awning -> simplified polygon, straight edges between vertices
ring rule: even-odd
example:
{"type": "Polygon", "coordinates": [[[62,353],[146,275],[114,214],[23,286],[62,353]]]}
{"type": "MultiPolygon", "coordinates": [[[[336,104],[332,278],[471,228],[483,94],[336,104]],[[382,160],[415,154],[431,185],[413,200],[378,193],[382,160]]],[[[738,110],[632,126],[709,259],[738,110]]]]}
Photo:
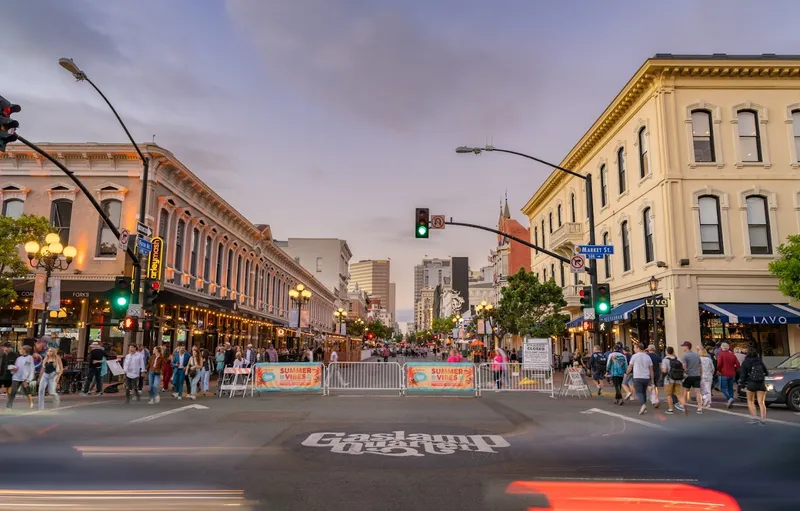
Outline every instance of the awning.
{"type": "Polygon", "coordinates": [[[583,315],[580,316],[566,323],[566,328],[573,328],[581,326],[583,321],[583,315]]]}
{"type": "Polygon", "coordinates": [[[609,313],[604,315],[599,316],[601,322],[609,322],[620,321],[629,319],[630,313],[644,306],[645,298],[641,298],[623,303],[613,307],[609,313]]]}
{"type": "Polygon", "coordinates": [[[800,309],[784,304],[756,303],[699,303],[700,307],[720,317],[723,322],[728,323],[761,324],[800,324],[800,309]]]}
{"type": "MultiPolygon", "coordinates": [[[[90,280],[68,279],[61,279],[61,299],[105,298],[107,292],[114,288],[114,280],[90,280]]],[[[30,280],[14,279],[14,288],[20,297],[32,297],[34,288],[34,281],[30,280]]],[[[56,276],[51,278],[58,278],[56,276]]]]}

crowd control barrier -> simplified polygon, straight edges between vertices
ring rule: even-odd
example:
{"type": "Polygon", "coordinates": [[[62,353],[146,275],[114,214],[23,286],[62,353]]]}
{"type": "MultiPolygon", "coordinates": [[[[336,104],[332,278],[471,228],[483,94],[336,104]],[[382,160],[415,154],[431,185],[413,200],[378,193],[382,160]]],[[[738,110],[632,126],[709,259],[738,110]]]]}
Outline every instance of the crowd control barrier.
{"type": "Polygon", "coordinates": [[[256,363],[253,368],[254,373],[252,386],[254,391],[259,392],[282,391],[323,391],[324,381],[324,365],[320,362],[294,362],[290,363],[256,363]]]}
{"type": "Polygon", "coordinates": [[[230,399],[235,396],[236,392],[241,392],[243,398],[250,389],[250,396],[254,395],[251,383],[252,372],[250,368],[233,368],[229,367],[224,369],[224,371],[218,386],[218,397],[225,397],[226,391],[230,399]]]}
{"type": "Polygon", "coordinates": [[[577,397],[590,397],[590,390],[584,374],[580,368],[568,368],[564,375],[561,386],[559,390],[559,396],[567,397],[573,391],[577,397]]]}
{"type": "Polygon", "coordinates": [[[518,363],[507,363],[499,364],[491,362],[479,364],[477,370],[477,392],[479,396],[485,391],[516,391],[548,393],[550,397],[555,398],[552,368],[530,368],[518,363]]]}
{"type": "Polygon", "coordinates": [[[475,374],[475,365],[470,363],[425,362],[406,362],[403,367],[405,392],[473,392],[477,394],[475,374]]]}
{"type": "Polygon", "coordinates": [[[325,394],[329,395],[332,391],[351,390],[368,391],[392,391],[402,395],[403,391],[403,372],[399,363],[395,362],[330,362],[325,371],[325,394]]]}

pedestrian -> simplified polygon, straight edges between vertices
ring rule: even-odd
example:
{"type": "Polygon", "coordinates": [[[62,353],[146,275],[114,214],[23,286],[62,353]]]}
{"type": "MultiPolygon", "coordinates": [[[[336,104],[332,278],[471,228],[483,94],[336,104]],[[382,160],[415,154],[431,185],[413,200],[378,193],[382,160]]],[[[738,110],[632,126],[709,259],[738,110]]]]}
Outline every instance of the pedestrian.
{"type": "Polygon", "coordinates": [[[154,404],[160,402],[159,387],[160,389],[161,378],[164,372],[165,364],[165,359],[162,348],[156,345],[147,365],[149,392],[150,399],[147,404],[154,404]]]}
{"type": "Polygon", "coordinates": [[[598,386],[597,396],[601,396],[607,367],[607,359],[605,355],[601,350],[600,345],[595,345],[593,349],[593,353],[589,359],[588,365],[591,371],[592,378],[598,386]]]}
{"type": "Polygon", "coordinates": [[[57,388],[60,378],[63,373],[63,365],[56,348],[49,348],[43,361],[40,375],[38,391],[38,407],[41,411],[45,409],[45,396],[47,392],[52,396],[56,406],[60,405],[60,398],[57,392],[57,388]]]}
{"type": "Polygon", "coordinates": [[[640,342],[634,346],[635,352],[631,359],[627,373],[632,375],[633,383],[637,398],[641,406],[639,412],[640,415],[645,414],[647,410],[646,404],[648,388],[653,384],[654,378],[654,374],[652,360],[645,351],[645,345],[640,342]]]}
{"type": "Polygon", "coordinates": [[[734,383],[737,373],[740,369],[741,365],[737,357],[730,350],[730,344],[723,342],[720,347],[720,351],[717,360],[717,371],[719,375],[719,384],[720,390],[727,400],[726,408],[731,408],[734,401],[734,383]]]}
{"type": "Polygon", "coordinates": [[[205,362],[197,346],[193,346],[191,352],[191,356],[188,363],[187,370],[187,374],[190,380],[190,393],[189,398],[196,401],[197,388],[202,376],[201,372],[205,362]]]}
{"type": "MultiPolygon", "coordinates": [[[[626,372],[625,376],[623,380],[622,387],[625,392],[624,399],[627,400],[635,400],[635,393],[633,385],[633,377],[631,373],[626,372]]],[[[628,346],[624,346],[623,353],[629,365],[630,365],[632,354],[628,346]]]]}
{"type": "Polygon", "coordinates": [[[654,375],[654,381],[648,391],[652,403],[656,409],[660,406],[659,394],[658,387],[662,385],[661,380],[661,371],[660,369],[662,360],[656,351],[655,345],[649,344],[647,350],[647,355],[651,358],[654,375]]]}
{"type": "Polygon", "coordinates": [[[458,353],[456,349],[451,349],[449,353],[449,357],[447,358],[446,362],[451,363],[458,363],[462,362],[462,358],[460,354],[458,353]]]}
{"type": "Polygon", "coordinates": [[[145,371],[145,366],[143,360],[143,354],[137,351],[136,345],[131,344],[129,347],[129,353],[124,357],[123,364],[123,370],[125,374],[125,388],[126,404],[131,404],[131,393],[135,393],[137,402],[141,400],[141,396],[138,385],[139,378],[145,371]]]}
{"type": "Polygon", "coordinates": [[[235,354],[233,365],[233,368],[243,368],[245,363],[243,357],[242,353],[238,350],[235,354]]]}
{"type": "Polygon", "coordinates": [[[740,372],[740,384],[745,387],[746,392],[748,409],[751,417],[750,423],[755,424],[765,425],[766,419],[766,405],[765,400],[767,391],[765,381],[769,373],[755,348],[750,347],[748,351],[740,372]],[[756,413],[756,401],[760,412],[760,420],[756,413]]]}
{"type": "Polygon", "coordinates": [[[95,340],[91,345],[90,351],[87,357],[88,361],[87,378],[82,394],[83,396],[88,395],[93,379],[96,384],[96,392],[98,395],[103,393],[102,373],[103,361],[107,358],[107,354],[99,342],[95,340]]]}
{"type": "Polygon", "coordinates": [[[230,342],[226,342],[224,346],[224,367],[233,367],[233,363],[235,358],[236,351],[231,346],[230,342]]]}
{"type": "MultiPolygon", "coordinates": [[[[140,343],[137,347],[137,351],[143,359],[143,365],[145,368],[148,367],[151,352],[140,343]]],[[[142,393],[146,374],[144,373],[139,377],[138,384],[138,389],[140,393],[142,393]]]]}
{"type": "Polygon", "coordinates": [[[628,368],[628,362],[622,351],[624,350],[620,342],[615,345],[615,351],[610,354],[607,360],[606,372],[610,377],[615,389],[615,404],[624,405],[624,399],[622,393],[622,383],[628,368]]]}
{"type": "Polygon", "coordinates": [[[9,367],[14,365],[19,355],[13,351],[12,343],[8,342],[2,346],[2,351],[0,351],[0,389],[4,389],[8,391],[12,385],[12,378],[13,374],[9,369],[9,367]]]}
{"type": "Polygon", "coordinates": [[[35,375],[34,361],[31,355],[32,351],[31,346],[22,346],[22,351],[13,364],[9,368],[12,374],[11,390],[8,396],[6,408],[11,409],[16,396],[20,388],[28,399],[30,408],[33,408],[32,391],[32,385],[35,375]]]}
{"type": "Polygon", "coordinates": [[[210,376],[214,369],[215,360],[211,356],[209,350],[204,349],[200,352],[203,359],[203,365],[201,369],[201,378],[200,382],[202,395],[211,396],[210,389],[210,376]]]}
{"type": "Polygon", "coordinates": [[[173,384],[174,388],[173,397],[181,401],[184,388],[184,382],[186,374],[186,369],[189,363],[190,354],[186,352],[185,345],[180,343],[172,360],[173,370],[173,384]]]}
{"type": "Polygon", "coordinates": [[[267,349],[268,362],[271,363],[277,363],[278,361],[278,354],[273,344],[270,344],[268,350],[267,349]]]}
{"type": "Polygon", "coordinates": [[[502,378],[504,359],[499,349],[495,350],[495,355],[492,361],[492,368],[493,374],[496,384],[496,388],[498,392],[502,389],[502,378]]]}
{"type": "Polygon", "coordinates": [[[561,370],[566,371],[571,365],[571,354],[569,350],[565,347],[562,352],[561,357],[561,370]]]}
{"type": "Polygon", "coordinates": [[[703,406],[707,408],[711,408],[713,378],[715,371],[713,362],[707,350],[703,346],[699,346],[695,349],[700,357],[701,365],[701,373],[702,373],[700,390],[702,397],[703,406]]]}
{"type": "Polygon", "coordinates": [[[168,354],[168,348],[162,348],[163,352],[164,363],[163,370],[161,378],[161,382],[163,387],[163,391],[165,392],[169,391],[169,385],[172,380],[173,374],[172,358],[168,354]]]}
{"type": "Polygon", "coordinates": [[[688,412],[685,405],[684,393],[682,389],[682,382],[685,376],[685,372],[683,364],[675,355],[674,348],[670,346],[666,348],[666,356],[663,360],[661,366],[661,371],[664,376],[664,390],[668,408],[666,414],[674,414],[673,408],[674,402],[673,396],[677,398],[679,403],[674,405],[686,415],[688,412]]]}
{"type": "Polygon", "coordinates": [[[685,401],[688,405],[691,399],[691,390],[695,389],[697,408],[697,414],[703,414],[701,386],[702,374],[702,365],[699,354],[693,351],[691,342],[687,341],[682,344],[684,353],[682,361],[686,375],[683,381],[683,386],[685,393],[685,401]]]}
{"type": "Polygon", "coordinates": [[[256,353],[251,342],[247,346],[244,356],[244,367],[251,367],[255,363],[255,359],[256,353]]]}
{"type": "Polygon", "coordinates": [[[338,354],[336,350],[332,349],[329,359],[328,370],[328,374],[327,381],[329,384],[334,375],[340,387],[346,387],[350,385],[349,382],[344,381],[342,377],[340,372],[340,368],[338,364],[338,354]]]}

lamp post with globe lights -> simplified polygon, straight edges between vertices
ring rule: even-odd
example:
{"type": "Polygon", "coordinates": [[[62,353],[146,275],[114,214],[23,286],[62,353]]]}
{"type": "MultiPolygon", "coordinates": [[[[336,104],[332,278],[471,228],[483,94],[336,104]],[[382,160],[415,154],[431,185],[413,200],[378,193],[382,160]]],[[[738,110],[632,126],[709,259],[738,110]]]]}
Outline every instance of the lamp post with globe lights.
{"type": "Polygon", "coordinates": [[[337,333],[344,335],[342,332],[342,324],[344,324],[347,318],[347,311],[340,307],[333,313],[339,325],[337,333]]]}
{"type": "Polygon", "coordinates": [[[656,299],[658,289],[659,285],[659,280],[655,276],[651,276],[651,277],[648,281],[649,288],[651,292],[653,301],[652,313],[653,315],[653,344],[657,350],[661,351],[660,346],[658,340],[658,332],[656,299]]]}
{"type": "Polygon", "coordinates": [[[309,301],[312,296],[312,292],[303,285],[299,283],[293,288],[289,290],[289,295],[293,302],[297,305],[298,313],[298,332],[302,332],[301,325],[301,317],[303,305],[309,301]]]}
{"type": "Polygon", "coordinates": [[[491,335],[491,340],[496,350],[497,346],[497,341],[494,336],[492,321],[494,310],[494,306],[484,300],[475,307],[476,315],[484,319],[485,324],[484,331],[486,331],[486,324],[488,321],[489,332],[492,332],[486,335],[491,335]]]}
{"type": "Polygon", "coordinates": [[[45,238],[45,245],[41,247],[37,241],[30,241],[25,244],[24,248],[27,254],[30,266],[35,269],[42,269],[45,273],[45,310],[42,311],[39,336],[45,335],[47,316],[47,305],[50,300],[50,287],[49,283],[51,275],[53,271],[63,271],[68,269],[77,254],[77,249],[72,246],[63,247],[59,235],[55,233],[49,233],[45,238]]]}

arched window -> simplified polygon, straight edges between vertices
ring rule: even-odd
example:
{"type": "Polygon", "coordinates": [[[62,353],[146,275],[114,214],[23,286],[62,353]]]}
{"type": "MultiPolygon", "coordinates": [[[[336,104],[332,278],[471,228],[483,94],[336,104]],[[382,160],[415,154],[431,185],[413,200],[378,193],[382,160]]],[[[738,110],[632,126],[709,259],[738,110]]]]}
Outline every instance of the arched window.
{"type": "Polygon", "coordinates": [[[174,266],[177,271],[182,271],[184,252],[185,223],[183,220],[179,220],[177,226],[176,232],[175,247],[175,259],[174,266]]]}
{"type": "Polygon", "coordinates": [[[562,205],[559,203],[557,206],[557,224],[559,228],[562,224],[562,205]]]}
{"type": "Polygon", "coordinates": [[[757,112],[752,110],[741,110],[737,112],[738,122],[738,134],[739,140],[740,158],[742,162],[762,162],[762,152],[757,112]]]}
{"type": "Polygon", "coordinates": [[[795,151],[796,157],[798,162],[800,162],[800,109],[792,111],[793,131],[793,139],[795,147],[795,151]]]}
{"type": "Polygon", "coordinates": [[[224,252],[223,244],[219,243],[217,251],[216,260],[216,274],[215,283],[220,284],[222,280],[222,267],[224,252]]]}
{"type": "MultiPolygon", "coordinates": [[[[538,226],[534,226],[534,245],[539,246],[538,226]]],[[[535,253],[538,254],[538,250],[535,250],[535,253]]]]}
{"type": "Polygon", "coordinates": [[[550,268],[550,278],[553,280],[555,280],[555,267],[554,263],[551,263],[550,268]]]}
{"type": "Polygon", "coordinates": [[[560,284],[562,288],[565,287],[565,275],[564,264],[562,261],[560,264],[560,284]]]}
{"type": "Polygon", "coordinates": [[[608,203],[607,172],[607,168],[604,163],[600,168],[599,176],[600,180],[600,197],[601,207],[605,207],[608,203]]]}
{"type": "Polygon", "coordinates": [[[162,209],[159,214],[158,236],[166,240],[167,236],[168,225],[169,215],[168,210],[162,209]]]}
{"type": "MultiPolygon", "coordinates": [[[[99,219],[97,254],[98,257],[115,257],[117,253],[117,246],[118,242],[117,238],[111,230],[102,219],[99,219]]],[[[118,228],[120,223],[121,213],[121,204],[120,200],[110,199],[102,202],[101,207],[114,226],[118,228]]]]}
{"type": "Polygon", "coordinates": [[[575,194],[571,192],[570,199],[571,223],[572,222],[576,222],[576,207],[575,194]]]}
{"type": "Polygon", "coordinates": [[[261,299],[261,290],[263,286],[263,279],[261,273],[260,267],[256,264],[254,274],[254,291],[252,295],[256,301],[257,306],[257,301],[261,299]]]}
{"type": "Polygon", "coordinates": [[[627,188],[627,184],[625,155],[624,148],[621,147],[617,152],[618,177],[619,181],[619,193],[621,194],[625,192],[627,188]]]}
{"type": "Polygon", "coordinates": [[[722,227],[721,229],[719,197],[709,195],[705,195],[698,198],[701,247],[703,254],[722,254],[723,250],[722,227]]]}
{"type": "Polygon", "coordinates": [[[648,142],[648,138],[646,134],[646,127],[643,126],[639,129],[638,134],[639,159],[640,167],[640,178],[644,178],[649,173],[648,142]]]}
{"type": "Polygon", "coordinates": [[[623,254],[623,271],[631,271],[631,263],[630,244],[628,228],[628,221],[623,221],[621,225],[622,246],[623,254]]]}
{"type": "MultiPolygon", "coordinates": [[[[604,255],[604,267],[605,279],[611,279],[611,264],[610,255],[604,255]]],[[[610,240],[609,233],[605,232],[603,235],[603,245],[610,245],[610,240]]]]}
{"type": "Polygon", "coordinates": [[[746,198],[748,230],[750,247],[751,254],[772,254],[771,236],[767,200],[765,197],[758,195],[753,195],[746,198]]]}
{"type": "Polygon", "coordinates": [[[244,283],[243,292],[244,294],[250,296],[250,262],[248,259],[245,263],[244,283]]]}
{"type": "Polygon", "coordinates": [[[542,248],[546,248],[545,237],[545,222],[543,218],[541,221],[542,246],[541,244],[541,246],[542,248]]]}
{"type": "Polygon", "coordinates": [[[232,279],[233,257],[233,250],[229,248],[227,257],[226,274],[226,286],[229,290],[232,289],[232,279]]]}
{"type": "Polygon", "coordinates": [[[208,236],[205,243],[204,254],[203,277],[206,282],[209,282],[211,278],[210,272],[211,260],[212,244],[212,240],[210,236],[208,236]]]}
{"type": "Polygon", "coordinates": [[[240,253],[237,258],[236,275],[236,291],[241,292],[242,269],[242,257],[240,253]]]}
{"type": "Polygon", "coordinates": [[[52,226],[58,229],[57,233],[60,237],[61,243],[65,246],[69,244],[70,229],[71,223],[71,216],[73,205],[73,201],[66,199],[60,199],[52,202],[51,207],[50,222],[52,226]]]}
{"type": "Polygon", "coordinates": [[[23,214],[24,206],[24,201],[17,199],[8,199],[3,202],[3,207],[2,214],[7,217],[14,218],[19,218],[23,214]]]}
{"type": "Polygon", "coordinates": [[[548,220],[549,232],[550,233],[552,234],[553,230],[553,216],[552,212],[549,212],[548,216],[548,220]]]}
{"type": "Polygon", "coordinates": [[[190,261],[190,274],[197,277],[197,269],[199,253],[199,230],[195,228],[193,231],[192,236],[191,252],[190,261]]]}
{"type": "Polygon", "coordinates": [[[711,111],[701,109],[691,111],[692,135],[694,158],[695,162],[716,162],[712,116],[711,111]]]}
{"type": "Polygon", "coordinates": [[[655,258],[654,254],[653,235],[653,228],[651,214],[651,208],[650,207],[643,209],[642,215],[644,239],[645,259],[647,263],[652,262],[655,258]]]}

